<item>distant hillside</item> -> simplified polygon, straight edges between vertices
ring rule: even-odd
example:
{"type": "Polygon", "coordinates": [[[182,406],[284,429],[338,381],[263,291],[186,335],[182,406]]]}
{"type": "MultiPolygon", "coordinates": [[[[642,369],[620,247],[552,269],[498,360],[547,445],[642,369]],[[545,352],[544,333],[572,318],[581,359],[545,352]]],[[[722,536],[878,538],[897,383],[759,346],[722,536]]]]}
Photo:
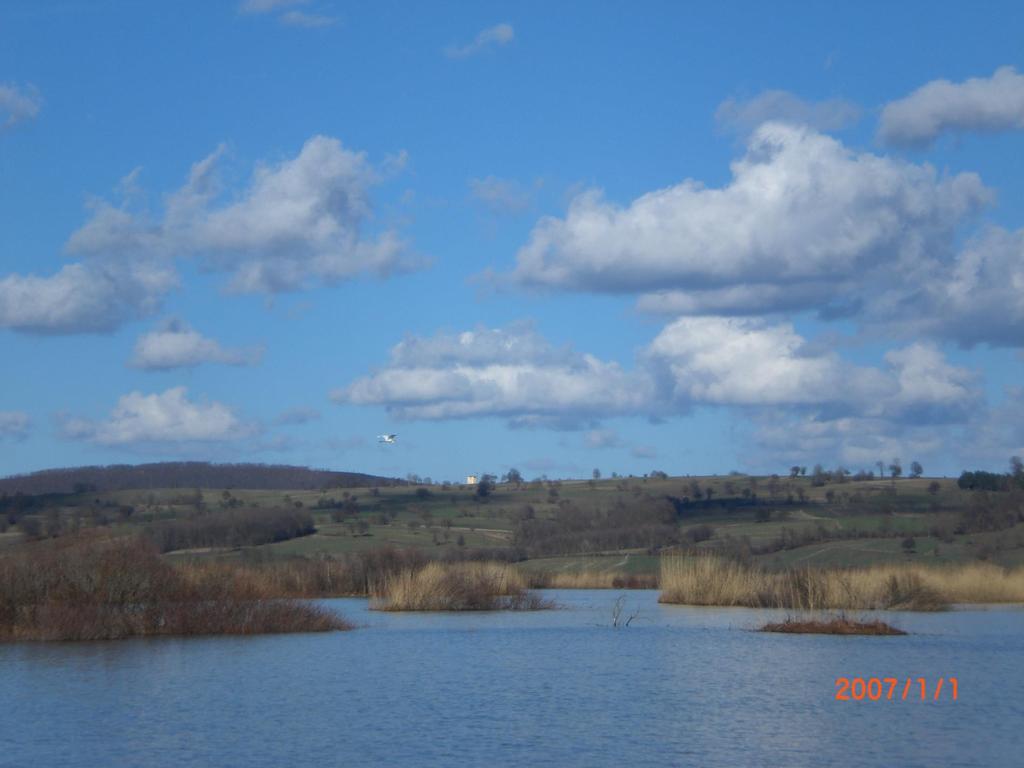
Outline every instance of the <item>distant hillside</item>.
{"type": "Polygon", "coordinates": [[[80,491],[98,492],[134,489],[181,488],[196,488],[272,490],[312,490],[328,488],[403,484],[400,480],[358,473],[317,470],[296,466],[256,464],[213,464],[205,462],[163,462],[138,465],[118,465],[49,469],[0,479],[0,493],[13,494],[20,492],[26,494],[65,493],[80,491]]]}

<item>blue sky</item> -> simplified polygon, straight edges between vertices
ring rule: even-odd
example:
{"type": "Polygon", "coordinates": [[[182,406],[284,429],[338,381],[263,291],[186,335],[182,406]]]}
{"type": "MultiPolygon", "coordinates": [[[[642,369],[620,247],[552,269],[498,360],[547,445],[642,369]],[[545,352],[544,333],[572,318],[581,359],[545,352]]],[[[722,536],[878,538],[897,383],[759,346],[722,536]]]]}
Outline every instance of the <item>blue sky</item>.
{"type": "Polygon", "coordinates": [[[443,480],[518,467],[527,477],[649,472],[785,471],[793,463],[873,467],[875,460],[920,460],[929,474],[955,474],[965,467],[1003,468],[1024,443],[1024,78],[1019,36],[1024,16],[1020,3],[880,3],[838,8],[816,3],[347,3],[319,0],[146,3],[12,0],[0,11],[0,475],[56,466],[178,459],[279,462],[443,480]],[[381,432],[398,432],[396,445],[377,444],[381,432]]]}

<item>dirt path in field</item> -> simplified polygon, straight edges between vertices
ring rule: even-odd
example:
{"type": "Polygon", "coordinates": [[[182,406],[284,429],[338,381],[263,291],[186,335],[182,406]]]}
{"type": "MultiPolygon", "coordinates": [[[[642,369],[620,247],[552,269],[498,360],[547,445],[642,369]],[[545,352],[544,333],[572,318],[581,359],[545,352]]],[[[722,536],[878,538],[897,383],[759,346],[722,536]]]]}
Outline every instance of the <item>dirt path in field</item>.
{"type": "Polygon", "coordinates": [[[831,550],[838,549],[844,549],[852,551],[861,552],[887,554],[889,555],[894,554],[891,550],[880,549],[865,547],[844,547],[839,543],[827,545],[816,551],[791,561],[795,563],[809,560],[831,550]]]}
{"type": "Polygon", "coordinates": [[[502,541],[508,541],[511,537],[511,532],[506,530],[500,529],[472,528],[461,526],[453,526],[448,530],[455,531],[460,531],[474,533],[480,533],[488,537],[502,541]]]}

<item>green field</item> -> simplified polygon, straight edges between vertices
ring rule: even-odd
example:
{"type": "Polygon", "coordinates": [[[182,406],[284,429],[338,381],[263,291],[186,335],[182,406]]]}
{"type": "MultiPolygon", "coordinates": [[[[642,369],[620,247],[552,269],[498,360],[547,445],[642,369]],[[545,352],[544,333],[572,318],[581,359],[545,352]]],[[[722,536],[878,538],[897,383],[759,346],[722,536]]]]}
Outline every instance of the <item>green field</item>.
{"type": "Polygon", "coordinates": [[[264,558],[337,556],[387,547],[419,549],[430,555],[479,550],[505,550],[526,569],[540,572],[609,571],[625,574],[656,573],[660,552],[693,549],[723,552],[774,568],[809,565],[847,566],[889,562],[962,562],[980,559],[1012,566],[1024,562],[1024,511],[1018,491],[988,494],[962,490],[948,477],[813,483],[810,478],[731,476],[637,478],[497,484],[487,496],[479,495],[477,487],[445,484],[288,491],[259,491],[240,489],[168,489],[51,495],[0,531],[0,548],[11,549],[32,536],[45,538],[95,528],[118,534],[143,532],[166,521],[188,521],[199,526],[212,515],[235,509],[240,520],[251,510],[299,510],[310,515],[316,533],[250,546],[205,546],[167,553],[173,557],[259,557],[264,558]],[[998,528],[984,518],[985,504],[1000,511],[998,528]]]}

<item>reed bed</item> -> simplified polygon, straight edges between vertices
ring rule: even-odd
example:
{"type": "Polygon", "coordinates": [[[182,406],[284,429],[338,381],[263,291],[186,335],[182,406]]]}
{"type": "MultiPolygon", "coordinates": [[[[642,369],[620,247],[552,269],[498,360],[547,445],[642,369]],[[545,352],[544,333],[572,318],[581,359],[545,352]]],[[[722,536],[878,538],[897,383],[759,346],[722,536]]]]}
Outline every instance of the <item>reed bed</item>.
{"type": "Polygon", "coordinates": [[[531,573],[526,576],[531,588],[570,589],[655,589],[658,585],[657,577],[652,574],[624,574],[605,571],[586,571],[531,573]]]}
{"type": "Polygon", "coordinates": [[[554,607],[551,603],[527,591],[525,580],[517,570],[506,564],[490,562],[461,562],[451,563],[431,562],[419,568],[407,569],[385,577],[371,588],[371,609],[389,611],[464,611],[487,610],[534,610],[554,607]]]}
{"type": "Polygon", "coordinates": [[[945,568],[912,565],[882,565],[858,569],[822,569],[806,568],[775,572],[711,556],[667,557],[662,561],[660,602],[700,605],[760,607],[804,610],[863,609],[941,610],[954,603],[1024,602],[1024,569],[1007,570],[987,563],[945,568]]]}
{"type": "Polygon", "coordinates": [[[54,545],[43,543],[19,555],[0,558],[0,640],[95,640],[160,635],[251,634],[340,630],[350,627],[333,613],[297,600],[279,599],[250,581],[216,578],[213,572],[184,572],[161,559],[153,546],[137,539],[88,539],[54,545]]]}

